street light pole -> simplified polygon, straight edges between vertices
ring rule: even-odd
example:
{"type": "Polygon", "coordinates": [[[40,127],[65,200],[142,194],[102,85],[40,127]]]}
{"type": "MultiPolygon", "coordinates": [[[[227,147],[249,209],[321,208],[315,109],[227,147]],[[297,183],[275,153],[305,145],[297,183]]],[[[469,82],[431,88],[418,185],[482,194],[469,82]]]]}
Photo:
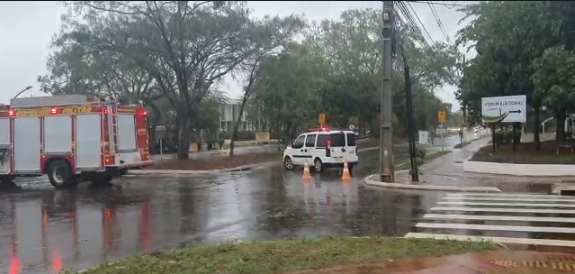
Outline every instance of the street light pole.
{"type": "Polygon", "coordinates": [[[29,90],[32,89],[32,86],[28,86],[21,91],[16,94],[12,99],[15,99],[19,97],[20,95],[29,90]]]}
{"type": "Polygon", "coordinates": [[[380,118],[381,122],[380,141],[380,180],[383,182],[394,182],[394,163],[392,135],[392,129],[393,113],[391,76],[392,68],[392,52],[393,22],[393,1],[383,1],[383,9],[382,18],[383,22],[382,37],[382,76],[380,104],[380,118]]]}

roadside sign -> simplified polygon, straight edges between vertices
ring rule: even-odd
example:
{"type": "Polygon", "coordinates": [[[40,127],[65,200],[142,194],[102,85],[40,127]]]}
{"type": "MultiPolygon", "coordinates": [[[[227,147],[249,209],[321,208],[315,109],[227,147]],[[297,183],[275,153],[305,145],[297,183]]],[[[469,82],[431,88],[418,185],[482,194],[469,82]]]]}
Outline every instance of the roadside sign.
{"type": "Polygon", "coordinates": [[[255,141],[269,141],[270,139],[270,133],[268,132],[256,132],[255,135],[255,141]]]}
{"type": "Polygon", "coordinates": [[[320,113],[318,116],[318,122],[320,125],[324,125],[325,123],[325,113],[320,113]]]}
{"type": "Polygon", "coordinates": [[[496,123],[500,122],[505,123],[526,123],[526,95],[517,95],[515,96],[484,97],[483,96],[481,109],[482,115],[482,119],[484,123],[496,123]]]}
{"type": "Polygon", "coordinates": [[[438,122],[440,123],[444,123],[446,120],[446,111],[438,111],[438,122]]]}
{"type": "Polygon", "coordinates": [[[350,124],[349,127],[350,130],[354,130],[355,128],[356,127],[352,124],[350,124]]]}

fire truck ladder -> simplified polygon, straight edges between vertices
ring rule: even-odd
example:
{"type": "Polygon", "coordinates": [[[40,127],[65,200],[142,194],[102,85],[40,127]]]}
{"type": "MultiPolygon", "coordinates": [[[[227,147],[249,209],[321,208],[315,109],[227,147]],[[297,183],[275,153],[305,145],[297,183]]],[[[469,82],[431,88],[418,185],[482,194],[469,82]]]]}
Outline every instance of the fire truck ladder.
{"type": "Polygon", "coordinates": [[[112,125],[112,129],[110,133],[109,132],[111,141],[112,139],[113,145],[113,153],[118,153],[118,136],[117,105],[117,101],[115,100],[110,100],[106,102],[109,111],[108,122],[112,125]]]}

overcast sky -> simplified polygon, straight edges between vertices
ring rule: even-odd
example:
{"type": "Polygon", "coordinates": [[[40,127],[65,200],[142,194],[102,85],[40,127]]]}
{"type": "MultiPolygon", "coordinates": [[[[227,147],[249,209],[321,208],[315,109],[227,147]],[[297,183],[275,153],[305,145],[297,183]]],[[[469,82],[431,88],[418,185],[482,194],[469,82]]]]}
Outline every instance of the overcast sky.
{"type": "MultiPolygon", "coordinates": [[[[49,45],[52,35],[60,29],[60,17],[64,9],[61,5],[51,1],[44,2],[30,1],[17,2],[13,1],[0,2],[0,37],[4,37],[0,47],[0,102],[8,103],[9,99],[21,90],[28,86],[34,87],[24,95],[42,95],[38,92],[39,86],[36,81],[36,77],[46,73],[46,59],[50,52],[49,45]]],[[[381,1],[260,1],[250,1],[249,5],[253,8],[258,17],[266,14],[283,16],[291,14],[305,14],[306,18],[318,21],[327,18],[336,19],[342,11],[352,8],[381,8],[381,1]]],[[[434,41],[441,41],[446,39],[434,17],[428,4],[424,3],[411,3],[414,9],[434,41]]],[[[459,28],[458,22],[462,15],[456,12],[457,7],[448,7],[441,5],[434,5],[438,15],[448,35],[453,37],[459,28]]],[[[446,87],[437,91],[437,95],[444,100],[455,104],[454,111],[458,107],[453,94],[455,87],[446,87]]],[[[227,92],[230,97],[239,97],[241,90],[241,85],[230,81],[221,89],[227,92]]],[[[432,3],[453,2],[462,2],[460,1],[444,1],[432,3]]]]}

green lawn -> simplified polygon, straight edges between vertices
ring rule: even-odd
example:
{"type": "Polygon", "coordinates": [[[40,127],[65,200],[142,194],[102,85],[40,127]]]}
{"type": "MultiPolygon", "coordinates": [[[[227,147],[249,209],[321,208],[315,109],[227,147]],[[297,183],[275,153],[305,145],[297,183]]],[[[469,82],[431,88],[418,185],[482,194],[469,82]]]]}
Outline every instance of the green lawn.
{"type": "Polygon", "coordinates": [[[238,274],[263,274],[349,264],[406,258],[435,257],[439,256],[493,250],[497,249],[497,245],[486,242],[479,242],[424,239],[384,238],[329,238],[283,241],[269,242],[235,243],[230,242],[211,246],[192,246],[182,249],[165,252],[159,252],[151,255],[134,257],[114,263],[104,264],[98,267],[84,271],[85,274],[150,274],[154,273],[187,274],[211,274],[215,273],[238,274]]]}

